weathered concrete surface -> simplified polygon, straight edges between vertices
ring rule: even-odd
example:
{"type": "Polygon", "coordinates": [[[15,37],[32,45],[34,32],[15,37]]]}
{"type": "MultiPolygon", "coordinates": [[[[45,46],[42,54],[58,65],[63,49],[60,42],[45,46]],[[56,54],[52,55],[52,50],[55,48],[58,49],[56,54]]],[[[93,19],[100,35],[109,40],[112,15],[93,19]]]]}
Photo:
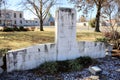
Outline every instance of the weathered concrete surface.
{"type": "Polygon", "coordinates": [[[56,13],[57,18],[56,19],[56,36],[55,43],[45,44],[41,44],[29,47],[14,51],[9,51],[8,54],[6,54],[7,71],[10,72],[14,70],[25,70],[32,69],[37,67],[41,64],[47,61],[51,61],[62,60],[74,59],[81,56],[89,56],[93,58],[96,58],[105,57],[105,47],[104,43],[94,42],[77,42],[76,39],[76,13],[75,9],[65,8],[59,8],[57,12],[56,13]]]}
{"type": "Polygon", "coordinates": [[[3,73],[3,70],[0,66],[0,74],[3,73]]]}
{"type": "Polygon", "coordinates": [[[60,54],[60,52],[57,52],[57,49],[56,44],[43,44],[37,45],[22,49],[14,51],[9,51],[7,55],[6,54],[7,64],[7,71],[9,72],[15,70],[25,70],[32,69],[38,67],[38,66],[46,61],[50,61],[63,60],[74,59],[81,56],[89,56],[93,58],[96,58],[105,57],[105,50],[104,43],[92,42],[78,42],[77,47],[76,49],[71,51],[71,53],[69,49],[67,50],[62,50],[60,54]],[[76,54],[76,51],[80,51],[78,52],[76,54]],[[66,51],[66,53],[64,52],[66,51]]]}
{"type": "Polygon", "coordinates": [[[0,57],[0,66],[4,65],[3,64],[3,57],[0,57]]]}
{"type": "Polygon", "coordinates": [[[106,44],[105,48],[106,46],[106,55],[111,56],[112,54],[111,53],[113,49],[114,44],[113,46],[113,44],[106,44]]]}
{"type": "Polygon", "coordinates": [[[1,66],[3,66],[3,57],[1,55],[0,59],[0,75],[3,71],[3,68],[2,70],[1,66]]]}
{"type": "Polygon", "coordinates": [[[7,55],[6,54],[7,64],[7,71],[9,72],[15,70],[25,70],[32,69],[38,67],[38,66],[46,61],[55,61],[56,59],[55,44],[51,43],[53,44],[43,44],[37,45],[22,49],[14,51],[9,51],[7,55]]]}
{"type": "Polygon", "coordinates": [[[88,56],[94,58],[100,58],[105,57],[105,50],[106,48],[104,43],[100,42],[89,42],[81,41],[83,42],[78,42],[78,46],[79,52],[81,56],[88,56]]]}
{"type": "Polygon", "coordinates": [[[56,43],[56,47],[58,56],[58,60],[74,59],[75,58],[78,56],[80,56],[80,55],[77,48],[76,37],[76,13],[75,9],[65,8],[59,8],[57,12],[56,13],[56,31],[55,29],[56,33],[56,41],[55,39],[56,43]],[[76,55],[71,55],[74,54],[76,55]]]}

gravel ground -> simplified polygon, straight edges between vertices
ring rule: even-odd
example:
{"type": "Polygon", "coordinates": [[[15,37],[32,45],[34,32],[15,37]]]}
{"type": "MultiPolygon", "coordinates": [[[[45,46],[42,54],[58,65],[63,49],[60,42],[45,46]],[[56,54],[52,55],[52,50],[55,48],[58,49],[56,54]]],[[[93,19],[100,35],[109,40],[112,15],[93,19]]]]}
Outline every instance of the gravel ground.
{"type": "Polygon", "coordinates": [[[95,65],[98,66],[102,69],[102,71],[101,75],[97,76],[99,75],[93,75],[89,72],[88,68],[83,69],[82,71],[77,72],[63,73],[59,74],[52,76],[54,75],[47,75],[41,76],[37,74],[36,74],[32,71],[24,71],[16,72],[8,73],[4,72],[4,73],[0,75],[0,80],[120,80],[120,59],[113,57],[104,57],[106,58],[97,59],[98,62],[99,63],[95,65]]]}

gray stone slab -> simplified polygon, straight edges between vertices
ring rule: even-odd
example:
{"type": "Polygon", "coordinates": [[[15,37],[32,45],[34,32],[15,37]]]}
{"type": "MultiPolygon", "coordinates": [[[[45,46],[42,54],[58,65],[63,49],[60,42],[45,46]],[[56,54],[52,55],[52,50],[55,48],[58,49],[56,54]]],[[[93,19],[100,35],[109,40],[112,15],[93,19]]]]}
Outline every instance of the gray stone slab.
{"type": "Polygon", "coordinates": [[[97,66],[91,66],[93,67],[89,67],[89,71],[93,74],[96,75],[101,74],[102,70],[97,66]]]}
{"type": "Polygon", "coordinates": [[[120,69],[115,70],[118,72],[120,72],[120,69]]]}

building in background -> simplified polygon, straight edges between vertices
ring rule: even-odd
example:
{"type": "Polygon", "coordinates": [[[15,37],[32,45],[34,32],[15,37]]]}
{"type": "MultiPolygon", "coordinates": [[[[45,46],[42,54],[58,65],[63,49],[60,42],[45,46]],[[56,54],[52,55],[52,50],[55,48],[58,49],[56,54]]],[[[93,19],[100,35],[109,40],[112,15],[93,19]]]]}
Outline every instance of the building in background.
{"type": "MultiPolygon", "coordinates": [[[[9,10],[1,10],[0,15],[0,26],[39,26],[40,24],[40,22],[38,18],[30,19],[32,20],[27,20],[24,18],[24,14],[23,11],[19,11],[9,10]]],[[[54,19],[50,13],[46,18],[43,23],[43,25],[47,26],[52,25],[54,25],[54,19]]]]}
{"type": "Polygon", "coordinates": [[[46,18],[43,23],[43,25],[50,26],[54,26],[55,25],[55,21],[53,16],[49,13],[48,14],[46,18]]]}
{"type": "Polygon", "coordinates": [[[39,26],[40,24],[38,23],[40,23],[38,18],[33,18],[35,19],[27,20],[24,19],[24,26],[39,26]]]}
{"type": "Polygon", "coordinates": [[[1,10],[0,17],[0,25],[3,26],[11,26],[16,25],[23,26],[24,24],[23,12],[21,11],[5,10],[1,10]]]}

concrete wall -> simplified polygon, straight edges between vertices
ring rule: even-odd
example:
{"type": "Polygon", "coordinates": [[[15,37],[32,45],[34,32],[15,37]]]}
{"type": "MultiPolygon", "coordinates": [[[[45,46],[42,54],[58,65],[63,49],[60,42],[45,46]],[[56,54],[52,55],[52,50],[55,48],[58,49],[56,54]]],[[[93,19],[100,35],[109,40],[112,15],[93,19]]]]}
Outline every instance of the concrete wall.
{"type": "Polygon", "coordinates": [[[3,60],[3,56],[0,55],[0,73],[4,72],[3,71],[2,67],[4,63],[3,60]]]}
{"type": "Polygon", "coordinates": [[[6,53],[7,71],[10,72],[16,70],[25,70],[32,69],[37,67],[41,64],[47,61],[51,61],[62,60],[74,59],[81,56],[89,56],[93,58],[96,58],[105,57],[105,45],[104,43],[96,42],[77,42],[78,44],[77,43],[77,47],[74,51],[73,49],[69,50],[70,49],[66,50],[62,50],[61,53],[59,52],[58,51],[56,44],[52,43],[46,44],[41,44],[25,48],[19,50],[9,51],[7,55],[6,53]],[[79,52],[76,52],[77,51],[79,52]]]}
{"type": "Polygon", "coordinates": [[[59,8],[57,12],[56,13],[56,31],[55,29],[56,33],[56,41],[55,39],[58,55],[58,59],[61,60],[65,60],[66,58],[70,59],[68,58],[73,58],[77,56],[78,55],[73,56],[73,55],[71,56],[72,53],[75,52],[73,53],[78,53],[76,41],[76,13],[75,9],[65,8],[59,8]],[[61,54],[64,55],[61,59],[61,54]]]}
{"type": "Polygon", "coordinates": [[[25,48],[18,50],[13,51],[9,51],[6,55],[7,71],[10,72],[16,70],[25,70],[32,69],[38,67],[38,66],[46,61],[66,60],[70,59],[74,59],[81,56],[89,56],[93,58],[96,58],[105,57],[105,51],[106,47],[104,43],[96,42],[77,42],[76,39],[76,13],[75,9],[65,8],[59,8],[56,13],[57,18],[56,19],[56,36],[55,43],[43,44],[41,44],[25,48]]]}
{"type": "Polygon", "coordinates": [[[42,44],[33,46],[26,48],[25,48],[18,50],[13,51],[9,51],[7,55],[6,54],[7,70],[9,72],[15,70],[26,70],[35,68],[46,61],[55,61],[56,59],[56,54],[55,50],[56,50],[55,44],[51,44],[53,43],[49,44],[42,44]]]}
{"type": "Polygon", "coordinates": [[[82,41],[84,42],[78,42],[77,46],[78,44],[78,49],[81,57],[82,56],[88,56],[92,58],[100,58],[105,57],[106,53],[105,55],[105,51],[107,48],[106,44],[101,42],[86,42],[82,41]]]}

